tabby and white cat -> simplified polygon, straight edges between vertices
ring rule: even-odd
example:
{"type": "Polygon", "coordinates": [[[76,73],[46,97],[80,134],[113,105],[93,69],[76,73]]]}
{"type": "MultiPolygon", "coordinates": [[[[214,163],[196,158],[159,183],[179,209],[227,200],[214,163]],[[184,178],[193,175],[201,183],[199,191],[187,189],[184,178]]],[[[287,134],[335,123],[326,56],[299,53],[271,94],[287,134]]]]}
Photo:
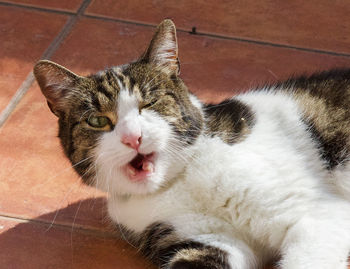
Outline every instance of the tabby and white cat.
{"type": "Polygon", "coordinates": [[[159,26],[147,50],[139,60],[126,65],[110,68],[87,77],[79,76],[59,65],[49,61],[39,61],[33,71],[51,110],[59,119],[59,137],[65,152],[84,182],[108,192],[108,211],[112,220],[122,226],[130,241],[139,247],[142,252],[161,268],[220,268],[243,269],[260,268],[269,260],[280,256],[279,267],[285,269],[346,269],[350,246],[350,70],[338,70],[289,80],[236,96],[219,104],[204,104],[190,93],[180,78],[175,25],[169,20],[165,20],[159,26]]]}

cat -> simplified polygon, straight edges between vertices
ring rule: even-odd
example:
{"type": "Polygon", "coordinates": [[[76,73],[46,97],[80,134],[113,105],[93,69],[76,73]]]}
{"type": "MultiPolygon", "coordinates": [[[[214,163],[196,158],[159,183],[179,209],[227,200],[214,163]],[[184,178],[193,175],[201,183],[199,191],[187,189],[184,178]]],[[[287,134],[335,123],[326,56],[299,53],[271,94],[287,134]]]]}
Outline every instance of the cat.
{"type": "Polygon", "coordinates": [[[350,245],[350,69],[329,71],[276,83],[235,96],[218,104],[203,103],[189,91],[179,76],[178,48],[175,24],[170,20],[164,20],[158,27],[145,53],[136,62],[107,69],[86,77],[80,76],[57,64],[46,60],[39,61],[34,68],[34,74],[51,110],[58,118],[60,140],[65,153],[84,182],[108,192],[108,213],[113,222],[120,226],[128,241],[137,247],[160,268],[208,268],[244,269],[261,268],[270,261],[279,257],[278,267],[284,269],[346,269],[350,245]]]}

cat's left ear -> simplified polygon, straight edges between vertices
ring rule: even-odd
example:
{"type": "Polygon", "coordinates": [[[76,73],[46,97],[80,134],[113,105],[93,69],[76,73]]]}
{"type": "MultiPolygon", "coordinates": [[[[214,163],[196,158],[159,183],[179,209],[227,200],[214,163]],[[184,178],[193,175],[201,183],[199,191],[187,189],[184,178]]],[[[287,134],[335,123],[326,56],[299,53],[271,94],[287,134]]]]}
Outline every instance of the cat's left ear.
{"type": "Polygon", "coordinates": [[[34,70],[34,75],[37,81],[44,96],[46,97],[48,105],[50,109],[56,116],[60,116],[60,112],[65,112],[67,105],[67,97],[72,88],[74,88],[76,81],[82,78],[64,67],[60,65],[50,61],[46,60],[41,60],[35,65],[34,70]]]}
{"type": "Polygon", "coordinates": [[[180,66],[178,58],[178,47],[176,33],[176,28],[174,24],[170,19],[165,19],[167,20],[162,21],[157,28],[157,30],[153,37],[147,50],[143,56],[142,55],[142,60],[154,64],[170,75],[178,75],[180,72],[180,66]]]}

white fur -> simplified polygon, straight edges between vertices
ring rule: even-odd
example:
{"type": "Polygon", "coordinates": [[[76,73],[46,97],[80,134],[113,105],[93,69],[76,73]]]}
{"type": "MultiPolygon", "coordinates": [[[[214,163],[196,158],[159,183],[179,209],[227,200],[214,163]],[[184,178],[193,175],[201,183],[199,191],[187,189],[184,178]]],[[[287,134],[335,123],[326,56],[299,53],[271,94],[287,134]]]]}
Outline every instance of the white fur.
{"type": "Polygon", "coordinates": [[[141,137],[141,130],[140,117],[138,117],[139,113],[138,104],[137,98],[133,95],[130,94],[128,90],[121,90],[118,100],[118,109],[117,114],[119,118],[117,128],[115,128],[116,134],[120,137],[124,135],[128,135],[135,134],[141,137]]]}
{"type": "Polygon", "coordinates": [[[155,46],[151,52],[151,56],[150,54],[151,59],[150,60],[157,65],[159,69],[168,74],[172,73],[177,67],[178,62],[177,57],[177,47],[176,36],[174,32],[170,31],[168,32],[164,32],[164,36],[155,46]]]}
{"type": "MultiPolygon", "coordinates": [[[[315,145],[301,120],[299,109],[293,99],[281,93],[262,92],[258,93],[249,93],[236,97],[243,102],[249,104],[255,114],[255,124],[250,134],[242,142],[232,145],[228,145],[218,138],[211,138],[201,135],[195,144],[184,152],[178,152],[183,158],[178,158],[167,151],[172,137],[169,124],[154,112],[147,112],[135,115],[134,128],[140,128],[144,138],[144,152],[156,151],[158,158],[156,166],[157,173],[145,184],[139,185],[130,182],[120,172],[118,167],[128,162],[135,156],[134,152],[120,143],[118,131],[118,123],[115,132],[105,134],[97,151],[99,155],[97,161],[99,186],[108,190],[110,196],[108,206],[111,219],[137,232],[142,232],[147,226],[156,221],[162,221],[172,223],[182,236],[204,242],[208,242],[229,252],[232,268],[242,269],[256,268],[277,253],[282,253],[281,269],[346,269],[346,259],[350,249],[350,202],[343,197],[350,192],[334,192],[330,183],[330,175],[324,170],[315,145]],[[162,188],[166,181],[170,187],[162,188]],[[185,159],[187,164],[179,161],[185,159]],[[119,194],[130,194],[125,197],[119,194]],[[174,171],[168,169],[174,166],[174,171]]],[[[336,173],[337,186],[349,186],[350,173],[349,165],[343,170],[336,173]]],[[[134,109],[132,105],[127,105],[119,113],[121,122],[134,109]]],[[[196,99],[190,98],[196,104],[196,99]]]]}
{"type": "Polygon", "coordinates": [[[173,32],[167,32],[166,31],[165,36],[162,40],[157,46],[152,54],[153,59],[152,60],[160,63],[161,64],[166,65],[170,64],[169,61],[174,63],[171,64],[176,64],[176,58],[177,48],[176,37],[175,37],[173,32]]]}
{"type": "Polygon", "coordinates": [[[198,98],[194,95],[192,94],[189,95],[191,103],[201,111],[202,111],[202,105],[198,98]]]}

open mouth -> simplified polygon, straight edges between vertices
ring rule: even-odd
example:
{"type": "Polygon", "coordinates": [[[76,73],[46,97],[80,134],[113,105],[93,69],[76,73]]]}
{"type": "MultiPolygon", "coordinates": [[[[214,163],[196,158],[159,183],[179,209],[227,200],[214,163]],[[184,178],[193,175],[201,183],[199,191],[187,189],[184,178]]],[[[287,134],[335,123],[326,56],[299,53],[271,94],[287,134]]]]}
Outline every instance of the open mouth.
{"type": "Polygon", "coordinates": [[[127,174],[131,180],[136,181],[140,181],[151,175],[154,171],[155,167],[154,166],[154,152],[145,155],[138,153],[136,157],[129,162],[126,167],[127,174]]]}

